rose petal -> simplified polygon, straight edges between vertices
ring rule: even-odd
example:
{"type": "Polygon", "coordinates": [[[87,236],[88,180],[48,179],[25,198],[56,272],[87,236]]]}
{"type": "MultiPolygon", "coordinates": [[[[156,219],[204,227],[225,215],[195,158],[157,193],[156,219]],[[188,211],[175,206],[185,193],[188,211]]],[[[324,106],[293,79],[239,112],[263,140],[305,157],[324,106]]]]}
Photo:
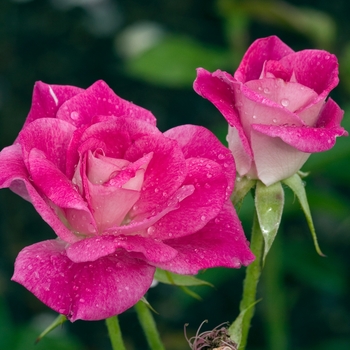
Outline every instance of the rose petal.
{"type": "Polygon", "coordinates": [[[239,219],[230,201],[228,200],[219,215],[214,219],[208,222],[206,226],[194,234],[179,238],[163,241],[178,251],[178,255],[171,261],[154,264],[156,266],[169,271],[180,274],[197,274],[199,270],[207,268],[222,266],[223,267],[238,268],[242,265],[248,265],[255,259],[249,248],[249,244],[246,239],[239,219]]]}
{"type": "Polygon", "coordinates": [[[150,135],[138,138],[129,148],[125,154],[125,158],[133,162],[140,158],[145,154],[152,152],[153,156],[147,167],[144,177],[144,181],[141,192],[140,198],[136,204],[136,206],[131,214],[131,218],[138,220],[137,216],[142,215],[146,213],[150,213],[163,203],[176,192],[183,182],[185,178],[187,170],[186,163],[184,156],[177,142],[161,135],[150,135]]]}
{"type": "MultiPolygon", "coordinates": [[[[307,160],[310,155],[309,153],[304,153],[289,145],[278,138],[269,137],[253,130],[251,136],[252,140],[251,141],[254,152],[256,169],[252,175],[255,179],[256,176],[267,186],[291,176],[297,172],[307,160]]],[[[286,127],[275,127],[280,128],[286,131],[286,127]]],[[[269,128],[272,126],[263,126],[269,128]]],[[[255,125],[251,126],[255,129],[255,125]]],[[[301,128],[293,128],[297,130],[301,128]]]]}
{"type": "Polygon", "coordinates": [[[338,136],[345,136],[349,134],[339,125],[343,115],[343,112],[333,100],[329,99],[321,112],[317,126],[313,128],[307,127],[268,126],[266,125],[252,125],[252,128],[259,133],[272,137],[277,137],[283,140],[284,142],[300,151],[310,153],[325,151],[333,147],[338,136]]]}
{"type": "Polygon", "coordinates": [[[154,231],[154,237],[161,239],[166,239],[170,237],[178,237],[190,234],[197,231],[205,226],[207,222],[216,217],[220,211],[225,201],[227,188],[227,182],[221,166],[215,162],[201,158],[190,158],[186,160],[188,173],[183,185],[193,185],[195,189],[193,194],[183,199],[180,204],[179,208],[169,213],[153,225],[154,231]]]}
{"type": "Polygon", "coordinates": [[[63,103],[71,98],[76,95],[84,91],[83,89],[74,86],[54,85],[49,85],[39,81],[35,83],[33,92],[32,103],[30,111],[24,124],[24,127],[33,121],[37,119],[44,118],[56,118],[56,113],[59,108],[63,103]]]}
{"type": "Polygon", "coordinates": [[[176,250],[158,240],[140,236],[125,236],[103,235],[99,237],[88,238],[75,243],[67,248],[67,256],[74,262],[78,263],[83,262],[94,261],[102,257],[115,253],[118,255],[122,249],[123,249],[132,254],[130,255],[147,261],[158,262],[162,262],[170,260],[176,256],[177,252],[176,250]]]}
{"type": "Polygon", "coordinates": [[[57,113],[58,118],[69,122],[79,127],[85,124],[91,125],[95,116],[108,116],[109,118],[120,117],[133,118],[144,121],[152,125],[156,126],[156,120],[152,113],[145,109],[123,99],[116,95],[108,86],[104,81],[101,80],[96,82],[82,93],[70,99],[61,106],[57,113]]]}
{"type": "MultiPolygon", "coordinates": [[[[295,83],[286,82],[281,79],[261,79],[257,80],[253,80],[245,83],[248,88],[274,102],[278,105],[283,107],[287,109],[291,112],[295,112],[302,108],[307,106],[311,101],[315,101],[318,97],[315,91],[302,85],[295,83]]],[[[306,124],[312,125],[315,120],[310,122],[306,124]]],[[[316,118],[319,112],[316,112],[316,118]]],[[[321,109],[321,106],[318,108],[321,109]]]]}
{"type": "Polygon", "coordinates": [[[57,240],[51,240],[32,245],[23,249],[19,254],[16,260],[14,274],[12,279],[25,287],[44,303],[59,313],[64,315],[72,322],[78,319],[87,320],[98,320],[107,318],[121,313],[132,306],[146,293],[152,282],[155,269],[141,260],[131,258],[126,254],[120,252],[116,255],[110,255],[100,259],[83,263],[74,263],[67,256],[65,252],[65,243],[57,240]]]}
{"type": "Polygon", "coordinates": [[[48,202],[44,199],[42,197],[29,179],[29,175],[25,166],[23,159],[21,145],[17,144],[3,149],[0,153],[0,187],[2,188],[9,187],[11,190],[32,203],[35,208],[44,220],[46,222],[53,228],[57,235],[66,241],[72,243],[79,239],[64,225],[48,202]]]}
{"type": "Polygon", "coordinates": [[[38,149],[43,152],[48,160],[49,160],[54,164],[65,174],[66,160],[66,155],[67,149],[74,131],[75,127],[67,122],[56,119],[42,118],[43,119],[38,119],[29,124],[26,128],[22,129],[18,139],[23,149],[23,155],[24,161],[28,168],[28,156],[32,148],[38,149]]]}
{"type": "Polygon", "coordinates": [[[177,141],[181,148],[185,158],[195,157],[206,158],[216,162],[221,165],[227,180],[227,199],[231,194],[233,189],[236,170],[234,160],[230,151],[220,143],[214,134],[213,134],[206,128],[194,125],[183,125],[171,129],[165,132],[164,135],[177,141]]]}
{"type": "Polygon", "coordinates": [[[289,69],[293,70],[297,82],[314,90],[319,95],[321,99],[325,99],[329,92],[339,83],[338,72],[338,62],[336,56],[328,53],[328,52],[320,50],[303,50],[289,55],[281,59],[279,62],[289,69]]]}
{"type": "Polygon", "coordinates": [[[237,84],[233,79],[233,77],[226,73],[218,70],[214,73],[210,73],[202,68],[197,68],[197,77],[194,83],[194,89],[198,94],[212,102],[223,115],[230,125],[236,128],[239,138],[236,138],[237,146],[240,151],[241,167],[249,169],[252,161],[253,155],[249,142],[244,132],[237,109],[237,107],[234,92],[234,85],[237,84]]]}
{"type": "Polygon", "coordinates": [[[262,71],[265,61],[269,60],[278,61],[282,59],[283,57],[294,53],[292,49],[284,43],[276,36],[270,36],[270,37],[259,39],[253,42],[246,52],[237,70],[234,75],[234,77],[238,82],[244,83],[250,80],[258,79],[262,71]]]}

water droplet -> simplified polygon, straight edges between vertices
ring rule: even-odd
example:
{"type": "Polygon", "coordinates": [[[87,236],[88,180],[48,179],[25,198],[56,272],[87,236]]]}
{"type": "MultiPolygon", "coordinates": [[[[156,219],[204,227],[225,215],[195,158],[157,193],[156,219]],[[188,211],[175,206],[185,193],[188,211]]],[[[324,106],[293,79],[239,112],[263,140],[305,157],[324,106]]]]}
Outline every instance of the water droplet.
{"type": "Polygon", "coordinates": [[[327,60],[331,57],[328,55],[326,55],[325,58],[327,60]]]}
{"type": "Polygon", "coordinates": [[[329,138],[327,142],[330,144],[332,142],[331,138],[330,140],[329,138]]]}
{"type": "Polygon", "coordinates": [[[289,104],[289,100],[287,99],[283,99],[281,100],[281,104],[283,107],[287,107],[289,104]]]}
{"type": "Polygon", "coordinates": [[[211,186],[207,183],[205,183],[204,187],[207,189],[209,189],[211,186]]]}
{"type": "Polygon", "coordinates": [[[155,232],[155,228],[152,226],[151,226],[147,229],[147,233],[149,234],[153,234],[155,232]]]}
{"type": "Polygon", "coordinates": [[[78,302],[84,303],[85,301],[86,300],[82,298],[78,300],[80,301],[78,302]]]}
{"type": "Polygon", "coordinates": [[[171,233],[169,233],[168,236],[171,237],[174,235],[171,233]]]}
{"type": "Polygon", "coordinates": [[[32,270],[33,266],[32,265],[28,265],[27,269],[28,267],[28,270],[32,270]]]}
{"type": "Polygon", "coordinates": [[[159,191],[158,187],[157,189],[156,187],[154,190],[155,193],[158,193],[159,191]]]}
{"type": "Polygon", "coordinates": [[[223,160],[225,157],[225,155],[221,154],[219,154],[218,157],[219,160],[223,160]]]}
{"type": "Polygon", "coordinates": [[[275,117],[273,120],[273,123],[277,123],[277,119],[275,117]]]}
{"type": "Polygon", "coordinates": [[[270,92],[270,89],[266,87],[264,89],[264,93],[267,94],[271,93],[270,92]]]}
{"type": "Polygon", "coordinates": [[[257,116],[255,115],[254,114],[252,118],[254,119],[257,119],[257,116]]]}
{"type": "Polygon", "coordinates": [[[221,221],[217,218],[214,219],[216,220],[214,220],[216,224],[217,224],[221,221]]]}
{"type": "Polygon", "coordinates": [[[167,192],[164,191],[162,195],[164,196],[162,197],[167,197],[168,193],[167,195],[167,192]]]}
{"type": "Polygon", "coordinates": [[[213,175],[211,173],[207,173],[206,177],[207,175],[207,178],[212,178],[213,175]]]}
{"type": "Polygon", "coordinates": [[[258,88],[259,91],[262,91],[262,87],[260,85],[258,88]]]}
{"type": "Polygon", "coordinates": [[[73,290],[75,290],[75,291],[79,289],[79,286],[75,285],[73,286],[73,290]]]}
{"type": "Polygon", "coordinates": [[[205,221],[206,220],[206,216],[202,215],[200,219],[202,220],[200,221],[205,221]]]}
{"type": "Polygon", "coordinates": [[[59,313],[61,314],[65,314],[66,310],[64,309],[59,309],[59,313]]]}
{"type": "Polygon", "coordinates": [[[71,119],[76,120],[80,119],[79,118],[79,113],[75,111],[72,111],[70,115],[71,119]]]}

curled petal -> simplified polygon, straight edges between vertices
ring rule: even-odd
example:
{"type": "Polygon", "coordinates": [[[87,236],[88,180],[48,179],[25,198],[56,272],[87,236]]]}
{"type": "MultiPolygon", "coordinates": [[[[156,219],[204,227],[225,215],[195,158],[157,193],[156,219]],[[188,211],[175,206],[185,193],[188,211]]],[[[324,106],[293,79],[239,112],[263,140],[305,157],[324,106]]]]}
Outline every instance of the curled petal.
{"type": "Polygon", "coordinates": [[[259,39],[253,42],[246,52],[237,70],[234,75],[234,77],[238,82],[244,83],[250,80],[258,79],[262,71],[265,61],[269,60],[278,61],[284,57],[295,52],[288,46],[284,43],[276,36],[270,36],[270,37],[259,39]]]}
{"type": "Polygon", "coordinates": [[[209,159],[221,165],[222,169],[226,176],[228,185],[227,190],[228,196],[230,196],[233,189],[236,170],[234,160],[230,151],[225,147],[221,143],[207,128],[194,125],[183,125],[171,129],[165,132],[164,135],[177,141],[181,148],[185,158],[198,157],[209,159]]]}
{"type": "Polygon", "coordinates": [[[199,270],[211,267],[216,267],[220,266],[234,268],[238,268],[242,265],[248,265],[255,259],[249,248],[249,244],[245,237],[240,221],[231,202],[228,199],[223,209],[217,217],[209,222],[206,226],[199,231],[191,235],[170,240],[163,241],[167,244],[178,251],[178,255],[172,260],[167,262],[154,264],[156,266],[169,271],[180,274],[197,274],[199,270]]]}
{"type": "Polygon", "coordinates": [[[177,252],[176,250],[158,240],[140,236],[125,236],[103,235],[104,236],[88,238],[75,243],[67,248],[67,256],[73,261],[77,263],[82,262],[94,261],[102,257],[115,253],[118,255],[123,249],[132,254],[132,256],[140,258],[147,261],[160,262],[171,260],[176,256],[177,252]]]}
{"type": "Polygon", "coordinates": [[[155,126],[156,124],[156,120],[152,113],[145,109],[123,99],[116,95],[108,86],[105,82],[100,80],[96,82],[82,93],[73,97],[61,106],[57,113],[58,118],[69,122],[79,127],[85,124],[89,125],[95,122],[94,118],[100,116],[105,116],[104,120],[112,119],[115,117],[124,117],[142,120],[155,126]]]}
{"type": "Polygon", "coordinates": [[[227,194],[227,182],[221,166],[215,162],[206,159],[198,158],[188,158],[187,163],[188,173],[183,185],[192,185],[195,190],[191,195],[183,199],[180,206],[175,210],[170,212],[157,222],[154,226],[154,237],[161,239],[166,239],[170,237],[178,237],[191,234],[197,231],[205,226],[207,222],[216,217],[220,211],[225,201],[227,194]]]}
{"type": "Polygon", "coordinates": [[[35,83],[33,92],[32,103],[30,111],[25,122],[24,127],[28,124],[37,119],[44,118],[56,118],[56,114],[58,110],[63,103],[71,98],[76,95],[84,91],[83,89],[74,86],[54,85],[49,85],[39,81],[35,83]]]}
{"type": "Polygon", "coordinates": [[[71,243],[78,240],[77,236],[69,229],[65,226],[58,216],[51,204],[46,200],[41,195],[33,184],[23,161],[21,146],[16,144],[3,149],[0,153],[0,187],[2,188],[9,187],[11,190],[32,203],[35,208],[44,220],[46,222],[54,229],[57,235],[67,242],[71,243]]]}
{"type": "Polygon", "coordinates": [[[38,119],[34,121],[21,131],[18,139],[23,149],[23,159],[29,169],[28,158],[30,151],[34,148],[42,151],[46,158],[52,162],[61,171],[65,174],[66,162],[66,152],[74,131],[75,131],[75,127],[67,122],[55,119],[44,118],[42,119],[38,119]]]}
{"type": "Polygon", "coordinates": [[[78,319],[87,320],[101,320],[121,313],[135,304],[146,293],[152,282],[155,269],[141,260],[134,259],[120,251],[118,255],[109,255],[94,261],[82,263],[75,263],[68,258],[65,252],[65,243],[58,240],[49,240],[26,247],[19,254],[15,263],[15,270],[12,279],[25,287],[44,303],[57,312],[64,315],[72,322],[78,319]]]}

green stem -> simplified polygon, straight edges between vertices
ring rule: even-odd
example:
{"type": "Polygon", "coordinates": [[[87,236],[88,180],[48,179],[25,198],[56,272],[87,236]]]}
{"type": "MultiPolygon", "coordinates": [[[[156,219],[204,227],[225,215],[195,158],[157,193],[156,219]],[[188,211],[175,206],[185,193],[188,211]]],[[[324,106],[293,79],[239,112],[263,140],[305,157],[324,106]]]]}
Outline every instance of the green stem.
{"type": "Polygon", "coordinates": [[[254,304],[256,301],[256,297],[257,287],[261,273],[262,269],[262,256],[263,252],[264,244],[263,236],[261,231],[256,213],[255,213],[252,230],[251,241],[250,248],[256,258],[254,262],[247,267],[246,271],[246,275],[243,286],[243,296],[240,305],[240,311],[247,310],[244,315],[242,325],[242,336],[240,345],[239,349],[244,350],[246,346],[249,331],[251,320],[254,314],[255,308],[254,304]]]}
{"type": "Polygon", "coordinates": [[[136,311],[142,328],[145,334],[149,347],[153,350],[165,350],[158,333],[155,322],[152,315],[151,311],[147,305],[143,301],[139,301],[135,306],[136,311]]]}
{"type": "Polygon", "coordinates": [[[126,350],[125,346],[123,342],[122,335],[117,316],[113,316],[113,317],[106,319],[106,324],[111,342],[113,350],[126,350]]]}
{"type": "Polygon", "coordinates": [[[269,344],[268,349],[273,350],[286,350],[289,348],[287,318],[287,310],[286,295],[282,281],[283,257],[281,242],[282,235],[280,235],[275,239],[273,247],[269,252],[269,257],[264,267],[264,273],[262,279],[262,290],[264,302],[263,304],[264,318],[268,344],[269,344]]]}

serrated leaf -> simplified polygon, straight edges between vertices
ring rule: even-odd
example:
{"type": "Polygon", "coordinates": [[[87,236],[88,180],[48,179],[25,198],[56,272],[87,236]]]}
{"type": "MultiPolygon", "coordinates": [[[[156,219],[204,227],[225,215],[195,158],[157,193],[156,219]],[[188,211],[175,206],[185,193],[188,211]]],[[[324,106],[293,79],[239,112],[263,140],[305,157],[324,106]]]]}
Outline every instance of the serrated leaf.
{"type": "Polygon", "coordinates": [[[173,273],[157,268],[155,274],[154,278],[160,282],[162,283],[175,285],[178,286],[196,286],[205,285],[213,287],[213,285],[207,281],[201,280],[193,276],[187,275],[181,275],[173,273]]]}
{"type": "Polygon", "coordinates": [[[41,334],[37,337],[36,342],[37,343],[45,336],[53,330],[64,323],[67,319],[65,316],[60,314],[41,334]]]}
{"type": "Polygon", "coordinates": [[[294,193],[297,197],[303,210],[305,216],[311,233],[315,248],[318,254],[322,256],[326,256],[322,252],[319,246],[315,229],[314,227],[312,218],[307,198],[304,184],[301,178],[298,174],[296,174],[287,179],[283,180],[283,183],[287,185],[294,193]]]}
{"type": "Polygon", "coordinates": [[[261,181],[257,181],[255,195],[255,205],[258,218],[259,224],[264,240],[264,245],[263,264],[267,254],[271,247],[277,233],[281,220],[284,204],[284,192],[281,183],[279,182],[269,186],[265,186],[261,181]]]}

